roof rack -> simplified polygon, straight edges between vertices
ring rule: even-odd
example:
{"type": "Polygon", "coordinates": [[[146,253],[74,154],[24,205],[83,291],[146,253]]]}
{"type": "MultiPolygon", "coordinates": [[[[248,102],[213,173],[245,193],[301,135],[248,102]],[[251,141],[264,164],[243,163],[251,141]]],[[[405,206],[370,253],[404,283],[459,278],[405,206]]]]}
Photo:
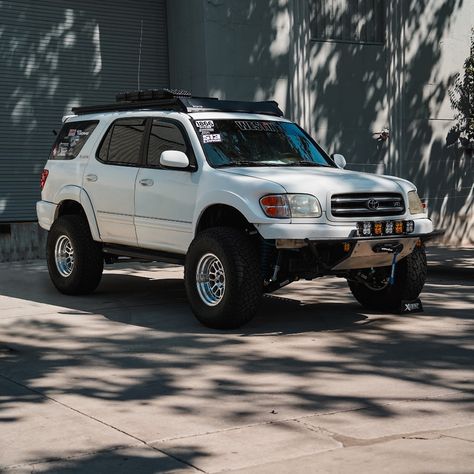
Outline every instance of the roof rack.
{"type": "Polygon", "coordinates": [[[237,112],[273,115],[280,117],[284,115],[279,107],[277,102],[273,101],[250,102],[244,101],[220,100],[216,98],[204,97],[193,97],[190,92],[182,90],[168,89],[149,89],[136,91],[123,92],[116,95],[116,102],[111,104],[77,107],[72,108],[73,113],[79,115],[92,113],[134,110],[174,110],[188,113],[199,112],[219,111],[226,112],[237,112]]]}

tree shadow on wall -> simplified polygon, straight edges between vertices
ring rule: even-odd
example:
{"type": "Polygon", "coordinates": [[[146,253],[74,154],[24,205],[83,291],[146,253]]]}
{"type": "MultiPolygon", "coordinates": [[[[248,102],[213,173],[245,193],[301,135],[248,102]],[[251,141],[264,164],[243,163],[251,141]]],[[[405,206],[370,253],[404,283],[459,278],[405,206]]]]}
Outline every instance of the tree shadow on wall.
{"type": "MultiPolygon", "coordinates": [[[[318,1],[305,2],[301,0],[289,3],[272,0],[267,2],[230,0],[206,3],[206,17],[212,20],[211,33],[219,34],[220,41],[210,49],[209,61],[215,63],[209,72],[209,89],[221,96],[249,99],[248,90],[255,91],[253,99],[282,99],[281,84],[286,83],[286,103],[282,104],[289,115],[312,133],[330,153],[341,152],[346,155],[349,169],[397,175],[415,182],[422,197],[428,200],[431,215],[437,226],[448,228],[447,239],[457,242],[472,243],[472,223],[473,183],[472,159],[464,155],[461,149],[448,149],[442,144],[452,124],[453,113],[449,108],[448,90],[456,71],[448,76],[445,71],[450,38],[460,16],[469,13],[465,0],[448,0],[441,2],[410,0],[385,3],[385,38],[383,44],[342,41],[316,41],[312,39],[312,18],[322,13],[317,10],[318,1]],[[390,127],[391,140],[386,142],[377,142],[375,133],[390,127]],[[235,86],[231,92],[222,77],[235,75],[235,86]],[[233,58],[231,67],[225,59],[229,54],[233,58]]],[[[347,11],[332,9],[330,20],[335,23],[346,21],[347,11]]],[[[374,2],[363,2],[364,8],[361,19],[375,17],[374,2]]]]}

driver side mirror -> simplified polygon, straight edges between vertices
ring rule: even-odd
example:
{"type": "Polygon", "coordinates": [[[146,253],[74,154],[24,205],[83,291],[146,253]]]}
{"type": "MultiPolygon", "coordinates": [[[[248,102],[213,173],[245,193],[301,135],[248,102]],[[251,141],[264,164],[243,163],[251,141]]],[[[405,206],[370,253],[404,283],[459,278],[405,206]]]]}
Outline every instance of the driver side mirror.
{"type": "Polygon", "coordinates": [[[332,155],[332,158],[338,168],[343,169],[344,169],[346,165],[346,161],[344,156],[341,154],[336,153],[332,155]]]}
{"type": "Polygon", "coordinates": [[[187,156],[184,152],[176,150],[167,150],[163,151],[160,157],[160,165],[166,168],[182,169],[187,168],[190,166],[189,158],[187,156]]]}

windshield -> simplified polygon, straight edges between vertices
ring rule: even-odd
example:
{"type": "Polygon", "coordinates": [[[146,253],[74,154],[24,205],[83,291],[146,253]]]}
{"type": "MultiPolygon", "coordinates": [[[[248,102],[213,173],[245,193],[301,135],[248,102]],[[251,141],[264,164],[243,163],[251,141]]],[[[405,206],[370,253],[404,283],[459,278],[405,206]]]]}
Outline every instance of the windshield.
{"type": "Polygon", "coordinates": [[[201,139],[205,154],[210,165],[214,167],[237,166],[333,166],[326,154],[313,140],[313,139],[294,123],[271,121],[247,120],[195,120],[195,124],[201,139]]]}

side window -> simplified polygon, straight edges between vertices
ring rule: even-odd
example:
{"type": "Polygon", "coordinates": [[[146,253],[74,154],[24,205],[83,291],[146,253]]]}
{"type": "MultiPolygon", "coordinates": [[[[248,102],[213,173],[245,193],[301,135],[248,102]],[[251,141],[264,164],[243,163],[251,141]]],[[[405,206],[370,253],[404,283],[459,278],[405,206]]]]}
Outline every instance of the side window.
{"type": "Polygon", "coordinates": [[[64,124],[54,144],[49,157],[50,160],[71,160],[77,157],[98,123],[98,121],[75,121],[64,124]]]}
{"type": "Polygon", "coordinates": [[[151,128],[148,149],[147,164],[153,166],[160,166],[159,161],[162,152],[168,150],[178,150],[187,153],[188,151],[185,139],[181,131],[178,126],[172,123],[158,120],[154,120],[151,128]]]}
{"type": "Polygon", "coordinates": [[[112,164],[137,165],[140,163],[140,150],[145,128],[146,119],[142,118],[130,118],[128,119],[122,119],[115,121],[105,137],[100,147],[98,154],[98,158],[102,161],[112,164]]]}

